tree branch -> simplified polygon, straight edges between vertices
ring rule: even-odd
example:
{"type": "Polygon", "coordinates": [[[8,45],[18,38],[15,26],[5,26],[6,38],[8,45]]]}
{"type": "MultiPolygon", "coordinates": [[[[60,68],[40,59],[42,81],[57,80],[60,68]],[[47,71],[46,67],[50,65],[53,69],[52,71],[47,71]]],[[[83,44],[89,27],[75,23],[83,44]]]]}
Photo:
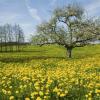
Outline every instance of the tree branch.
{"type": "Polygon", "coordinates": [[[100,36],[100,34],[96,34],[95,37],[88,38],[83,40],[78,40],[73,43],[83,42],[90,41],[94,39],[98,36],[100,36]]]}
{"type": "Polygon", "coordinates": [[[39,43],[35,45],[37,45],[44,46],[42,45],[51,44],[59,44],[56,42],[51,42],[53,43],[47,42],[45,43],[39,43]]]}

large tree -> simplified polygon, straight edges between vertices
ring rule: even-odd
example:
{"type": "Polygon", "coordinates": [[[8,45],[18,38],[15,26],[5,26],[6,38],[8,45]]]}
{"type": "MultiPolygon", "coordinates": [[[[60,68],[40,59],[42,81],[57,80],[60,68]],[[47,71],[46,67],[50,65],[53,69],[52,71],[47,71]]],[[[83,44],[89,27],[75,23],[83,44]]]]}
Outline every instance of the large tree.
{"type": "Polygon", "coordinates": [[[61,45],[65,47],[67,51],[68,57],[71,58],[72,53],[71,53],[73,48],[77,47],[81,47],[86,45],[90,43],[90,42],[94,40],[96,41],[98,38],[96,37],[100,36],[100,30],[99,26],[100,23],[96,23],[99,22],[94,20],[95,19],[88,19],[86,18],[84,13],[84,9],[82,8],[78,5],[73,4],[62,8],[57,8],[53,11],[53,15],[51,19],[47,22],[44,22],[37,26],[37,35],[33,37],[33,42],[36,44],[40,45],[49,44],[53,44],[55,43],[61,45]]]}

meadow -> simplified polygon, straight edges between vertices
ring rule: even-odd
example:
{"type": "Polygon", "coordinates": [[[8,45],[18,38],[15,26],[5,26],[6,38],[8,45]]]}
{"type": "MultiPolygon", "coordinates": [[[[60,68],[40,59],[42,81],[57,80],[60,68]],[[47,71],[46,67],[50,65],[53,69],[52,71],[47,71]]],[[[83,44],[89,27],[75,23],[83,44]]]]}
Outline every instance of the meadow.
{"type": "Polygon", "coordinates": [[[9,52],[5,53],[5,52],[0,53],[0,100],[100,100],[100,45],[91,45],[79,48],[75,48],[73,51],[73,57],[70,59],[66,57],[66,49],[61,46],[55,45],[41,46],[43,47],[35,46],[28,46],[28,45],[24,47],[22,52],[9,52]]]}

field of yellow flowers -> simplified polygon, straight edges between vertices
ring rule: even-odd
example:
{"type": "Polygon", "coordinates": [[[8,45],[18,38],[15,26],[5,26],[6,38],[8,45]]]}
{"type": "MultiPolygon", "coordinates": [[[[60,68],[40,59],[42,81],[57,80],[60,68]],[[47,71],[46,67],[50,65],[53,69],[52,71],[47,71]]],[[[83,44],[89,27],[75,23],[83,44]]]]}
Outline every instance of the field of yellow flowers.
{"type": "Polygon", "coordinates": [[[34,60],[34,59],[29,62],[23,63],[11,63],[13,62],[8,63],[0,62],[0,100],[100,100],[100,55],[97,54],[97,55],[90,57],[79,59],[68,60],[66,59],[55,59],[57,58],[51,59],[53,58],[41,60],[43,59],[38,60],[34,60]]]}

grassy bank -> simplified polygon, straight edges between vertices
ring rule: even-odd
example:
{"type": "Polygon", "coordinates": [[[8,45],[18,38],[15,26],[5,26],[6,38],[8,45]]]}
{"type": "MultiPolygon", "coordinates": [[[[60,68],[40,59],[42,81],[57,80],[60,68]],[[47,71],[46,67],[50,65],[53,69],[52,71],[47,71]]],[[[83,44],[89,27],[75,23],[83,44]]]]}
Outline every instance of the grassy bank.
{"type": "Polygon", "coordinates": [[[100,45],[87,46],[80,48],[75,48],[73,51],[73,58],[69,60],[66,56],[66,52],[65,48],[62,47],[57,45],[51,45],[49,46],[45,46],[41,47],[37,46],[27,46],[25,47],[23,52],[16,52],[0,53],[0,100],[99,100],[100,98],[100,82],[99,84],[100,78],[100,61],[99,63],[100,57],[100,45]]]}

